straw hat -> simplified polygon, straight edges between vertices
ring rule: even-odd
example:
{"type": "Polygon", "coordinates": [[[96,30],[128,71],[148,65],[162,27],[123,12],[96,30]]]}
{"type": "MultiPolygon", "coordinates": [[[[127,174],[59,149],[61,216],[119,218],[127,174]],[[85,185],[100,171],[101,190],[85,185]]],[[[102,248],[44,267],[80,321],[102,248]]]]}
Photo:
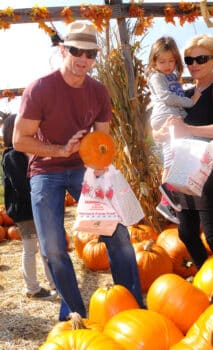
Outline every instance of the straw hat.
{"type": "Polygon", "coordinates": [[[63,45],[66,46],[73,46],[82,49],[99,49],[98,45],[97,44],[97,40],[96,36],[97,32],[92,24],[87,24],[89,23],[78,21],[76,21],[71,23],[68,27],[68,32],[64,40],[63,45]]]}

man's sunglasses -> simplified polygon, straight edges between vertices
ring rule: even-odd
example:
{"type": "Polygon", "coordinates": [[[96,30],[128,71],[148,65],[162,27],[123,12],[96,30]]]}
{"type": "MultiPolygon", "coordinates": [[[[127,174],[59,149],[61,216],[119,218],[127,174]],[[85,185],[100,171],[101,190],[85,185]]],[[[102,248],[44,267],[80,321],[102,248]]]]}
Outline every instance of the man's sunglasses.
{"type": "Polygon", "coordinates": [[[90,59],[95,59],[97,55],[98,51],[99,50],[93,49],[82,49],[71,46],[65,46],[66,50],[67,49],[69,53],[75,57],[80,57],[85,53],[87,58],[90,59]]]}
{"type": "Polygon", "coordinates": [[[194,57],[188,56],[184,57],[184,62],[188,65],[192,65],[194,61],[198,64],[201,65],[206,63],[213,58],[213,55],[201,55],[199,56],[194,57]]]}

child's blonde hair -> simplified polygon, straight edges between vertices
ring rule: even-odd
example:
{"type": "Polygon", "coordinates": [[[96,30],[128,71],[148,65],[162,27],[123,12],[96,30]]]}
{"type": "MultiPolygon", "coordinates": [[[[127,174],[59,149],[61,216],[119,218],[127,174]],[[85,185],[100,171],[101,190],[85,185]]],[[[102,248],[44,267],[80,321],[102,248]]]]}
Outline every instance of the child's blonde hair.
{"type": "Polygon", "coordinates": [[[153,70],[156,70],[156,63],[157,59],[162,52],[170,51],[173,53],[176,63],[176,70],[178,78],[182,75],[183,69],[183,65],[181,57],[179,50],[175,41],[172,37],[166,36],[164,36],[160,38],[152,45],[149,57],[149,60],[146,71],[148,76],[153,70]]]}

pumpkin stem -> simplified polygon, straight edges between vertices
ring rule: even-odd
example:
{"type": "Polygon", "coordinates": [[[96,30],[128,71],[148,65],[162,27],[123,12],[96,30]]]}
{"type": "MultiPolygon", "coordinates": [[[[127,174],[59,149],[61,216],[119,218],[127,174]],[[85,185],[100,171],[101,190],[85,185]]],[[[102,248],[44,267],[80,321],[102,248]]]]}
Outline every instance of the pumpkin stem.
{"type": "Polygon", "coordinates": [[[67,320],[71,320],[72,321],[72,325],[71,330],[86,329],[88,328],[84,325],[82,317],[77,312],[73,312],[68,315],[67,320]]]}
{"type": "Polygon", "coordinates": [[[193,262],[192,261],[187,259],[188,258],[183,258],[183,262],[182,266],[187,267],[185,268],[190,268],[193,264],[193,262]]]}
{"type": "Polygon", "coordinates": [[[144,245],[144,251],[151,251],[152,249],[152,247],[155,242],[154,240],[148,240],[144,245]]]}
{"type": "Polygon", "coordinates": [[[105,144],[100,144],[99,147],[100,152],[103,154],[107,153],[107,145],[105,144]]]}

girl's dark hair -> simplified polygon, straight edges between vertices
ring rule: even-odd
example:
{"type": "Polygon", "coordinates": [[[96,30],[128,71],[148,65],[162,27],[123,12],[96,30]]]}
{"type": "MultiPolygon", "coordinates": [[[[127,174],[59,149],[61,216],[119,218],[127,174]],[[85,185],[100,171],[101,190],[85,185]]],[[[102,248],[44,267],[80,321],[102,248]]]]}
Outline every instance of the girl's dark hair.
{"type": "Polygon", "coordinates": [[[172,37],[166,36],[159,38],[152,46],[150,52],[149,58],[149,62],[147,68],[147,74],[150,74],[154,69],[155,71],[156,61],[161,52],[171,51],[173,54],[176,61],[176,66],[177,76],[180,77],[183,71],[183,65],[181,57],[179,50],[175,41],[172,37]]]}
{"type": "Polygon", "coordinates": [[[5,147],[12,147],[12,142],[13,132],[16,115],[17,114],[10,114],[4,119],[2,128],[3,142],[5,147]]]}

